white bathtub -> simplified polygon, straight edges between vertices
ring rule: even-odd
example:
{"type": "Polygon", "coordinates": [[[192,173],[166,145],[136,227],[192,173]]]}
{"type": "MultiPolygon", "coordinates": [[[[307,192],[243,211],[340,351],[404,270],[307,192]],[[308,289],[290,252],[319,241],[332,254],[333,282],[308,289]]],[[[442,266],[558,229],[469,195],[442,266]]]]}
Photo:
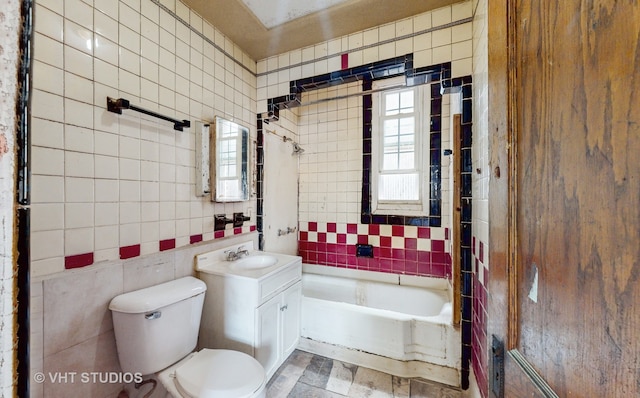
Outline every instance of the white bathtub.
{"type": "Polygon", "coordinates": [[[301,349],[405,377],[422,377],[455,386],[459,386],[460,352],[460,334],[452,325],[452,316],[449,284],[447,280],[303,264],[302,287],[301,349]]]}

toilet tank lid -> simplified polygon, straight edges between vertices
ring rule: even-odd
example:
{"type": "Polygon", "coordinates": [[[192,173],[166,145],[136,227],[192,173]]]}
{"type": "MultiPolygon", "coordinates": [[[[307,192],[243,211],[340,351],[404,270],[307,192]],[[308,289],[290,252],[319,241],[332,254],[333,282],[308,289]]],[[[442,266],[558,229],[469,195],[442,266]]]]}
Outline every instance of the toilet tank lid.
{"type": "Polygon", "coordinates": [[[130,313],[144,313],[149,312],[203,293],[207,290],[205,283],[198,279],[189,276],[146,288],[119,295],[112,299],[109,306],[110,310],[115,312],[130,313]]]}

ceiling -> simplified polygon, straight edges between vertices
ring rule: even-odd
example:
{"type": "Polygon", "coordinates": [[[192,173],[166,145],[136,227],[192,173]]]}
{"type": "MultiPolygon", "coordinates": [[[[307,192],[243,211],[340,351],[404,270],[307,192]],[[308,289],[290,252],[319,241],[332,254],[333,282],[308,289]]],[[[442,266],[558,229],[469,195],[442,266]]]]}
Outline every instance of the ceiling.
{"type": "Polygon", "coordinates": [[[182,1],[208,21],[256,61],[295,49],[304,47],[384,24],[455,3],[461,0],[184,0],[182,1]]]}

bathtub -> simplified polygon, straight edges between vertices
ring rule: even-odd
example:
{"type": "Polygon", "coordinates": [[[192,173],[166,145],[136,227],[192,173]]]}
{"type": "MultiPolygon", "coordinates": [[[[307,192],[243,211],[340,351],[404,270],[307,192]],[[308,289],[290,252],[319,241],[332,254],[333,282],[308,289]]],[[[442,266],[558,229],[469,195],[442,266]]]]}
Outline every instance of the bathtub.
{"type": "Polygon", "coordinates": [[[303,291],[301,317],[301,349],[311,352],[404,377],[421,377],[459,387],[460,375],[460,334],[452,324],[451,294],[448,281],[441,279],[373,272],[307,264],[303,264],[302,287],[303,291]]]}

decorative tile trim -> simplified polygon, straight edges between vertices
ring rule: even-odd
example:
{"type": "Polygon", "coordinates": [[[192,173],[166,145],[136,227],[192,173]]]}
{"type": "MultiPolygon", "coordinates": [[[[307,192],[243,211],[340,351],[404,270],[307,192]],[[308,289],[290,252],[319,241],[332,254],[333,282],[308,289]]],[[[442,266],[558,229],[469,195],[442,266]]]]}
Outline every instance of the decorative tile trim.
{"type": "MultiPolygon", "coordinates": [[[[80,268],[94,264],[94,252],[65,256],[65,269],[69,269],[80,268]]],[[[219,231],[215,231],[212,237],[208,241],[225,237],[243,234],[256,231],[256,225],[252,225],[219,231]]],[[[127,259],[140,256],[141,252],[141,244],[125,246],[119,248],[120,259],[127,259]]],[[[164,251],[176,248],[176,239],[172,238],[159,241],[159,251],[164,251]]],[[[190,236],[190,244],[198,243],[203,241],[203,234],[198,234],[190,236]]]]}
{"type": "Polygon", "coordinates": [[[174,249],[176,246],[176,240],[177,239],[173,238],[172,239],[168,239],[162,240],[159,241],[159,251],[164,251],[174,249]]]}
{"type": "Polygon", "coordinates": [[[94,260],[94,254],[93,252],[87,253],[75,255],[67,256],[65,258],[65,269],[69,269],[78,268],[86,266],[93,264],[94,260]]]}
{"type": "Polygon", "coordinates": [[[394,273],[446,278],[451,276],[451,255],[447,251],[448,229],[397,225],[324,223],[325,222],[301,222],[300,226],[299,239],[299,253],[303,258],[303,262],[308,263],[394,273]],[[356,257],[356,244],[368,244],[373,246],[373,258],[356,257]]]}
{"type": "Polygon", "coordinates": [[[140,256],[141,244],[137,244],[135,245],[120,247],[119,251],[120,253],[120,259],[126,259],[140,256]]]}

